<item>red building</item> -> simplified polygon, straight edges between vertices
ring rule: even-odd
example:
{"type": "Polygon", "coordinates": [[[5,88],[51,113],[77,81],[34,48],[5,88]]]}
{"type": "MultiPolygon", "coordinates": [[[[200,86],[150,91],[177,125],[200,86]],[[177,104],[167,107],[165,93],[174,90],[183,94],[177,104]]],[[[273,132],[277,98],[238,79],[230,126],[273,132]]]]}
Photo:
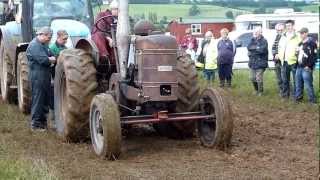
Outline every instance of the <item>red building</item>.
{"type": "Polygon", "coordinates": [[[227,28],[230,32],[234,27],[234,21],[230,19],[219,19],[215,18],[201,19],[183,19],[181,17],[179,21],[175,20],[171,21],[168,25],[168,32],[172,35],[176,37],[178,42],[180,42],[182,38],[185,34],[185,29],[190,28],[193,35],[197,38],[203,38],[205,33],[209,30],[213,32],[213,33],[216,38],[220,37],[220,30],[223,28],[227,28]]]}

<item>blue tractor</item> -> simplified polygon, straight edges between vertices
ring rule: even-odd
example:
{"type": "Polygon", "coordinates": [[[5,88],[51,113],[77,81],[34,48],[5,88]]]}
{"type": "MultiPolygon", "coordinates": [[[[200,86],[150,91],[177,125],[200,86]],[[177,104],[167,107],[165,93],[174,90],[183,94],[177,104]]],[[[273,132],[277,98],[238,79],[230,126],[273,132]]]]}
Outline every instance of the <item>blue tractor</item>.
{"type": "Polygon", "coordinates": [[[91,0],[19,0],[10,2],[14,3],[15,11],[15,21],[8,22],[3,26],[1,26],[0,38],[1,42],[0,51],[0,67],[1,89],[2,100],[10,103],[17,102],[21,111],[25,113],[30,113],[31,96],[28,78],[28,67],[27,63],[26,50],[29,43],[35,36],[35,32],[40,28],[44,26],[49,26],[53,31],[52,43],[56,39],[55,35],[58,30],[63,29],[67,31],[70,37],[67,43],[67,46],[72,47],[81,39],[90,37],[90,28],[93,23],[93,8],[97,5],[97,1],[91,0]]]}

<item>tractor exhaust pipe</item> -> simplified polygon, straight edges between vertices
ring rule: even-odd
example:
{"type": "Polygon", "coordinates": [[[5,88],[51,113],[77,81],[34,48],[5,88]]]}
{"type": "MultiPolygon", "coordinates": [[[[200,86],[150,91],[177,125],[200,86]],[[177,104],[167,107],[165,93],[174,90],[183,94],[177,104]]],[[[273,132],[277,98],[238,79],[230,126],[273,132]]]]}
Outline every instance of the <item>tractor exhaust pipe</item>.
{"type": "Polygon", "coordinates": [[[119,0],[118,17],[117,30],[116,34],[118,54],[118,59],[120,71],[121,78],[124,79],[126,75],[126,71],[127,63],[129,48],[129,33],[130,31],[128,9],[128,0],[119,0]]]}

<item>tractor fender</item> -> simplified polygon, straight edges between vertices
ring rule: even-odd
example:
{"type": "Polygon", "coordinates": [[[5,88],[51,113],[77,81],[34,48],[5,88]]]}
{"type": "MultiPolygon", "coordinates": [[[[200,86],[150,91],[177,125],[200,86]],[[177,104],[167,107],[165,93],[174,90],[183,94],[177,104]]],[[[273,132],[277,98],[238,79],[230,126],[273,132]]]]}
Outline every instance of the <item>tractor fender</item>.
{"type": "Polygon", "coordinates": [[[92,57],[96,66],[99,65],[99,51],[95,43],[90,39],[80,39],[75,46],[76,49],[81,49],[89,53],[92,57]]]}

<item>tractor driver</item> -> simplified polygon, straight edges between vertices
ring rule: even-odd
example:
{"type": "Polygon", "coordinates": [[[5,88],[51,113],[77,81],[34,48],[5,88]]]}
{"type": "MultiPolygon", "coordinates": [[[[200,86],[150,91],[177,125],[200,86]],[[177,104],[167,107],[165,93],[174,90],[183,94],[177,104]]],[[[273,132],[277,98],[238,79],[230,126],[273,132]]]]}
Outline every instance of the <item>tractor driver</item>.
{"type": "Polygon", "coordinates": [[[95,26],[93,27],[92,34],[92,39],[95,43],[96,44],[99,51],[99,53],[100,59],[105,60],[109,60],[111,64],[115,64],[114,54],[112,49],[113,43],[112,37],[111,34],[111,25],[116,23],[118,15],[118,1],[114,0],[110,3],[110,10],[108,9],[105,11],[98,14],[95,20],[95,26]],[[105,18],[102,20],[101,18],[106,16],[110,16],[110,18],[105,18]]]}

